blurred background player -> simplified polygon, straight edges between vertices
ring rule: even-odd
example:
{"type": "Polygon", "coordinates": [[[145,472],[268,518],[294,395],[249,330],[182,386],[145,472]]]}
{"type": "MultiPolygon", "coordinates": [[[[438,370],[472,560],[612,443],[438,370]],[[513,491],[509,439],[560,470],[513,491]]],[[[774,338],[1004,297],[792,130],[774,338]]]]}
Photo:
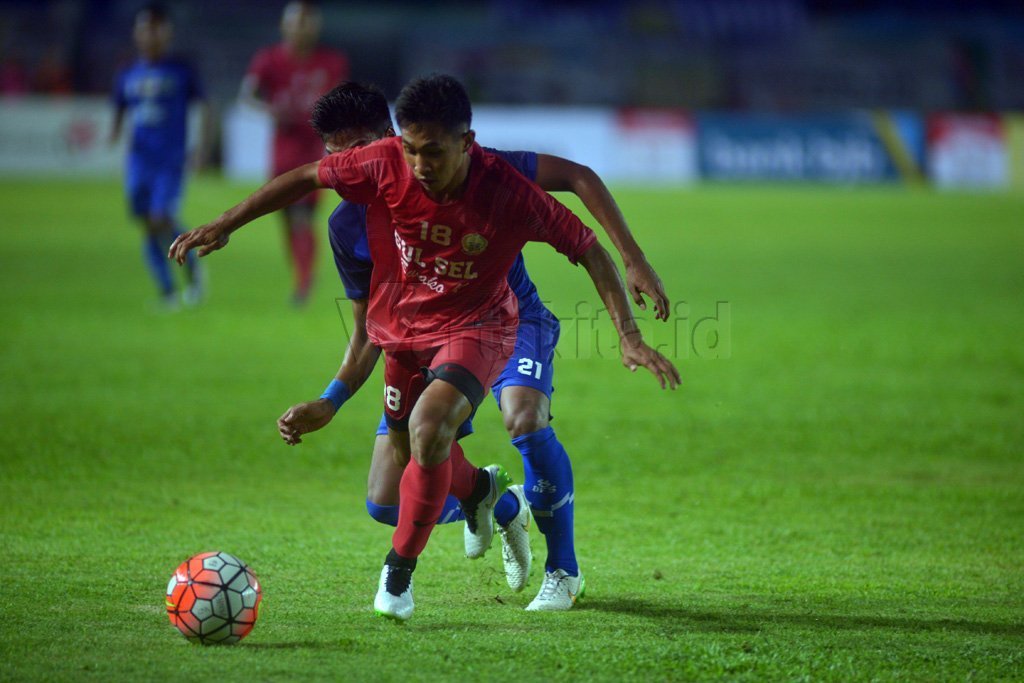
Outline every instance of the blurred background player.
{"type": "MultiPolygon", "coordinates": [[[[126,114],[130,117],[131,137],[125,172],[125,189],[132,214],[144,222],[146,234],[143,250],[146,262],[158,286],[164,306],[174,309],[178,304],[177,290],[164,254],[178,233],[177,218],[186,164],[188,112],[190,103],[200,103],[202,125],[196,147],[195,165],[201,165],[206,156],[208,115],[203,88],[194,69],[184,62],[168,54],[172,33],[172,23],[166,9],[158,4],[150,4],[140,10],[135,17],[133,37],[139,56],[135,62],[117,75],[113,93],[115,115],[110,141],[113,145],[120,137],[126,114]]],[[[202,285],[198,263],[195,258],[189,258],[186,270],[188,284],[184,292],[185,304],[197,304],[202,298],[202,285]]]]}
{"type": "MultiPolygon", "coordinates": [[[[318,7],[312,2],[296,0],[286,5],[281,19],[282,42],[257,52],[250,64],[241,88],[240,99],[267,111],[274,121],[274,131],[271,176],[275,177],[289,170],[317,160],[323,156],[323,143],[309,125],[310,112],[315,101],[339,82],[348,78],[349,67],[346,55],[340,51],[318,45],[322,21],[318,7]]],[[[308,297],[312,283],[316,246],[312,223],[318,195],[314,192],[283,210],[287,246],[293,265],[295,278],[293,300],[296,305],[303,305],[308,297]]]]}

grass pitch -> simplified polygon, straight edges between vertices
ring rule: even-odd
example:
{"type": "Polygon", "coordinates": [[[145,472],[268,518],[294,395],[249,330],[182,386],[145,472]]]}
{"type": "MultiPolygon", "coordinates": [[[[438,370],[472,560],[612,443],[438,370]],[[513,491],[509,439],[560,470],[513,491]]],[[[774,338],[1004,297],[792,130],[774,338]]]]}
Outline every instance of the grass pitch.
{"type": "MultiPolygon", "coordinates": [[[[347,317],[327,254],[322,252],[319,287],[307,311],[290,310],[280,231],[273,217],[238,233],[227,250],[208,259],[211,296],[201,309],[158,314],[116,183],[49,184],[4,181],[0,253],[0,464],[0,680],[19,680],[596,680],[1018,680],[1024,677],[1024,247],[1022,198],[889,190],[706,188],[682,192],[620,191],[619,200],[678,308],[671,324],[644,323],[651,339],[678,360],[686,384],[675,394],[659,392],[652,378],[620,368],[587,277],[546,247],[529,247],[528,264],[543,297],[564,321],[553,421],[575,464],[578,554],[588,582],[588,598],[568,614],[523,613],[538,586],[537,569],[525,593],[512,595],[504,585],[497,546],[480,562],[462,559],[460,528],[437,529],[416,573],[417,613],[405,627],[372,617],[372,597],[390,533],[364,513],[365,474],[380,404],[380,372],[325,430],[293,449],[279,442],[273,422],[290,404],[317,396],[340,362],[347,317]],[[249,561],[262,580],[265,600],[260,622],[246,642],[229,648],[191,646],[169,626],[161,605],[167,578],[185,556],[208,549],[223,549],[249,561]]],[[[502,460],[521,478],[521,465],[490,402],[482,408],[466,453],[480,464],[502,460]]],[[[203,177],[191,186],[184,213],[195,225],[241,198],[246,189],[203,177]]],[[[544,545],[538,535],[532,545],[541,565],[544,545]]]]}

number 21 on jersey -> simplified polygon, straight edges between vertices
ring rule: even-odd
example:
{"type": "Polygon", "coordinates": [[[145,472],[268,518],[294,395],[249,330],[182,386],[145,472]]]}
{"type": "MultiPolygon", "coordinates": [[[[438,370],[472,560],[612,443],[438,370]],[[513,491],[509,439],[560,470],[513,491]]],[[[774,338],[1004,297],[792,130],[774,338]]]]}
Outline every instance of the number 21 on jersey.
{"type": "Polygon", "coordinates": [[[519,373],[540,380],[543,369],[543,364],[528,358],[520,358],[517,369],[519,373]]]}

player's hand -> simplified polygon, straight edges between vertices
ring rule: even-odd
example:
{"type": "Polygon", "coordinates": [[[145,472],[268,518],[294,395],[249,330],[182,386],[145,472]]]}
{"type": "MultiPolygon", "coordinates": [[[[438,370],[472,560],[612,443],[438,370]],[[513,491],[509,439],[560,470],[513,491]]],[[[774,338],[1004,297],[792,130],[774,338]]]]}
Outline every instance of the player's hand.
{"type": "Polygon", "coordinates": [[[277,424],[280,436],[288,445],[295,445],[301,442],[301,435],[321,429],[331,421],[336,412],[332,403],[326,399],[319,399],[315,401],[298,404],[290,408],[278,419],[277,424]]]}
{"type": "Polygon", "coordinates": [[[656,314],[656,319],[667,321],[669,314],[669,302],[661,279],[650,265],[645,258],[638,263],[633,263],[626,267],[626,282],[627,290],[641,310],[647,310],[647,305],[643,297],[643,293],[650,297],[653,303],[656,314]]]}
{"type": "Polygon", "coordinates": [[[229,236],[227,232],[212,224],[207,225],[191,230],[178,236],[170,246],[168,254],[168,258],[176,261],[179,265],[183,264],[189,251],[193,249],[198,249],[198,256],[203,257],[214,251],[222,248],[228,244],[229,236]]]}
{"type": "Polygon", "coordinates": [[[640,366],[646,367],[656,378],[664,390],[667,386],[673,390],[681,383],[681,376],[674,364],[659,352],[647,345],[638,334],[628,336],[622,343],[622,363],[634,373],[640,366]]]}

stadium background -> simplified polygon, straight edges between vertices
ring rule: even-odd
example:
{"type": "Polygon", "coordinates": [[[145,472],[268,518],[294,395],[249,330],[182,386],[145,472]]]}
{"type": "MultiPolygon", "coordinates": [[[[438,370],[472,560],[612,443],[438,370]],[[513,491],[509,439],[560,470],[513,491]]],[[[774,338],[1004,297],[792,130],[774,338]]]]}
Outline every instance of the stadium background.
{"type": "MultiPolygon", "coordinates": [[[[529,596],[505,591],[494,552],[472,565],[459,556],[460,534],[439,530],[417,575],[417,615],[405,630],[374,622],[367,609],[388,537],[362,510],[370,434],[379,414],[379,372],[327,430],[290,451],[278,442],[272,423],[289,404],[317,395],[339,360],[349,313],[322,248],[315,296],[303,312],[291,310],[277,221],[266,218],[208,261],[211,290],[202,308],[157,314],[119,184],[121,150],[106,148],[109,86],[116,68],[131,58],[132,0],[0,1],[0,465],[0,679],[246,679],[473,680],[485,678],[628,680],[1019,680],[1024,677],[1024,349],[1023,197],[1024,11],[1017,1],[750,0],[618,2],[324,2],[324,41],[349,52],[355,79],[377,82],[392,98],[407,78],[431,70],[450,71],[469,85],[482,143],[561,153],[591,165],[605,176],[675,304],[669,325],[642,320],[646,335],[680,364],[685,386],[670,396],[618,368],[611,329],[585,278],[548,249],[529,247],[528,262],[542,296],[563,320],[554,423],[575,462],[579,555],[591,596],[569,614],[531,622],[521,610],[529,596]],[[185,556],[217,547],[251,562],[265,586],[265,612],[251,637],[236,649],[192,649],[166,624],[161,596],[171,571],[185,556]]],[[[277,40],[280,1],[171,2],[177,46],[201,70],[216,111],[220,143],[214,168],[189,179],[182,214],[190,226],[209,220],[256,186],[264,163],[266,122],[234,104],[240,78],[254,49],[277,40]]],[[[467,453],[519,468],[496,411],[487,405],[467,453]]]]}
{"type": "MultiPolygon", "coordinates": [[[[378,83],[392,98],[409,77],[435,70],[459,74],[481,111],[480,130],[504,147],[526,146],[579,159],[613,180],[821,180],[841,183],[937,180],[941,185],[1024,186],[1021,120],[1011,115],[1024,107],[1024,19],[1018,4],[1001,0],[974,2],[818,2],[798,0],[677,0],[673,2],[538,2],[324,3],[324,41],[350,53],[354,78],[378,83]],[[484,113],[499,104],[493,123],[484,113]]],[[[10,173],[45,164],[32,152],[56,125],[64,150],[49,136],[54,159],[49,169],[116,170],[118,157],[105,149],[105,104],[84,104],[72,114],[32,95],[107,96],[116,69],[131,59],[130,24],[138,3],[131,0],[24,2],[4,1],[0,34],[5,127],[0,131],[0,168],[10,173]]],[[[199,67],[219,115],[223,164],[231,178],[260,177],[265,134],[258,118],[234,105],[240,79],[254,50],[277,39],[278,2],[170,2],[177,24],[176,49],[199,67]]]]}

